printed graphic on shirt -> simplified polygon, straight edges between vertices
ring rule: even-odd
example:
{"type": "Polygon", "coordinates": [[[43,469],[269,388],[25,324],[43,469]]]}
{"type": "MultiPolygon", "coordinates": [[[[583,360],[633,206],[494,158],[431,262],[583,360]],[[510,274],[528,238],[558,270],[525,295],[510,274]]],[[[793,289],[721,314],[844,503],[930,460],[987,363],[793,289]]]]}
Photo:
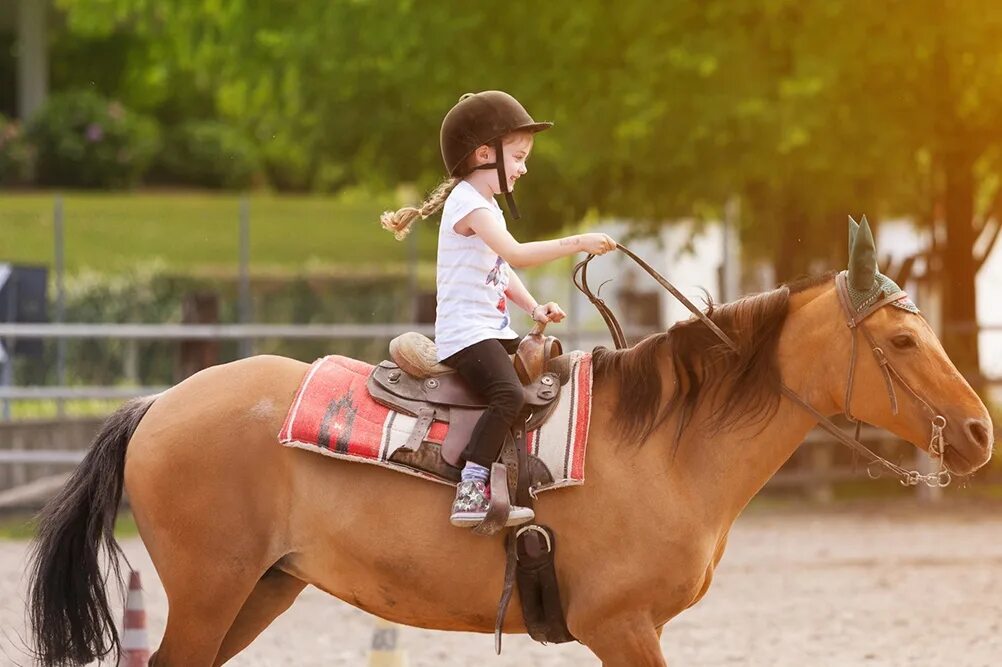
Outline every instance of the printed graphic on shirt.
{"type": "Polygon", "coordinates": [[[494,268],[489,272],[485,281],[485,285],[494,285],[498,292],[499,299],[496,305],[497,310],[504,316],[498,329],[502,330],[509,326],[510,320],[507,307],[507,299],[504,293],[507,287],[507,266],[502,258],[499,255],[496,260],[494,268]]]}
{"type": "Polygon", "coordinates": [[[496,286],[501,282],[501,278],[500,274],[503,261],[501,257],[498,256],[494,267],[488,274],[485,282],[486,286],[492,284],[496,286]]]}

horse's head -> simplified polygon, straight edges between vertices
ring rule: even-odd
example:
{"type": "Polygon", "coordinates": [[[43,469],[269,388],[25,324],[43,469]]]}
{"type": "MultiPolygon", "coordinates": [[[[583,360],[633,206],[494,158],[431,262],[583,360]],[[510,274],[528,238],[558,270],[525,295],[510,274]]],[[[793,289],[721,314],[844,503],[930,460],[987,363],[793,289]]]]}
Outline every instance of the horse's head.
{"type": "Polygon", "coordinates": [[[963,475],[970,474],[990,460],[993,446],[993,428],[986,407],[948,357],[932,329],[911,301],[892,280],[878,272],[872,235],[865,217],[859,226],[850,217],[850,258],[848,270],[837,275],[834,293],[828,291],[820,301],[829,314],[836,307],[841,321],[825,334],[828,343],[816,338],[830,353],[814,349],[819,358],[829,359],[824,371],[833,381],[823,383],[832,388],[830,396],[837,408],[853,419],[864,421],[892,432],[935,457],[938,453],[933,437],[936,425],[943,426],[943,463],[951,473],[963,475]]]}

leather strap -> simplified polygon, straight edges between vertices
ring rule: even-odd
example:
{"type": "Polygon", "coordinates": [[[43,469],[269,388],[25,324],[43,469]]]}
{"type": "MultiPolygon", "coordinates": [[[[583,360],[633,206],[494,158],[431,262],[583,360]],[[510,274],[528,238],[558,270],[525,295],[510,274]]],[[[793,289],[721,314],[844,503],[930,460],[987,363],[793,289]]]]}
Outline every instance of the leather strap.
{"type": "Polygon", "coordinates": [[[435,413],[434,408],[428,407],[422,407],[417,412],[417,420],[413,429],[403,447],[412,451],[417,451],[427,435],[434,419],[435,413]]]}
{"type": "Polygon", "coordinates": [[[502,593],[497,612],[495,630],[495,648],[497,656],[501,654],[502,646],[502,631],[503,623],[513,592],[515,579],[516,561],[515,530],[509,530],[505,537],[506,565],[502,593]]]}
{"type": "MultiPolygon", "coordinates": [[[[599,312],[605,321],[610,332],[616,349],[622,349],[627,347],[625,336],[617,319],[605,302],[591,291],[587,283],[587,265],[595,255],[589,255],[586,259],[580,262],[575,266],[572,279],[577,288],[589,299],[599,312]],[[580,281],[577,275],[581,274],[580,281]]],[[[624,250],[621,244],[619,249],[624,250]]],[[[600,284],[599,293],[601,288],[600,284]]]]}
{"type": "MultiPolygon", "coordinates": [[[[891,374],[893,370],[884,352],[877,344],[873,337],[864,324],[861,321],[857,328],[863,333],[871,347],[872,352],[884,378],[886,388],[892,408],[892,414],[897,415],[898,411],[898,404],[891,374]]],[[[911,388],[905,383],[905,387],[911,388]]]]}
{"type": "Polygon", "coordinates": [[[530,495],[530,476],[527,447],[526,432],[524,428],[518,428],[514,431],[515,447],[517,458],[517,474],[515,486],[515,500],[517,505],[532,508],[532,499],[530,495]]]}
{"type": "MultiPolygon", "coordinates": [[[[916,484],[917,480],[944,485],[938,481],[944,472],[923,476],[916,472],[907,470],[877,455],[860,442],[842,432],[830,419],[793,391],[785,384],[780,384],[780,390],[783,395],[811,414],[817,420],[818,425],[839,441],[854,450],[865,455],[870,463],[878,463],[899,476],[903,484],[916,484]]],[[[737,351],[737,344],[715,324],[686,297],[643,260],[622,245],[617,248],[631,258],[643,269],[674,296],[724,343],[733,351],[737,351]]],[[[618,322],[607,306],[589,290],[586,280],[586,265],[596,256],[591,254],[574,268],[574,283],[593,303],[605,319],[617,349],[626,348],[626,341],[618,322]],[[581,272],[581,282],[577,277],[581,272]]],[[[869,306],[860,313],[854,313],[849,302],[845,281],[847,271],[836,275],[837,291],[847,318],[847,325],[854,331],[864,318],[879,308],[905,296],[904,292],[895,293],[869,306]]],[[[942,426],[935,426],[938,419],[944,421],[926,400],[920,397],[889,364],[883,365],[886,373],[894,372],[894,376],[916,398],[933,417],[934,436],[938,427],[941,432],[942,426]]],[[[896,404],[891,393],[892,406],[896,404]]],[[[854,362],[850,368],[850,381],[853,366],[854,362]]]]}

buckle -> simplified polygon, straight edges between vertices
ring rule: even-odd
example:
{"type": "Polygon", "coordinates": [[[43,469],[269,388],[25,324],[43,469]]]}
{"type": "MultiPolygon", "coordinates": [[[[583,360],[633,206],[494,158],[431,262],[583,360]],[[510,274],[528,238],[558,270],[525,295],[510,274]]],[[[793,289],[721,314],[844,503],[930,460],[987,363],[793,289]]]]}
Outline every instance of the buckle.
{"type": "MultiPolygon", "coordinates": [[[[542,535],[546,546],[546,553],[552,552],[552,543],[548,532],[539,526],[534,524],[530,524],[522,527],[516,531],[515,536],[516,542],[523,533],[530,531],[536,532],[542,535]]],[[[516,548],[516,560],[518,560],[518,551],[516,548]]]]}

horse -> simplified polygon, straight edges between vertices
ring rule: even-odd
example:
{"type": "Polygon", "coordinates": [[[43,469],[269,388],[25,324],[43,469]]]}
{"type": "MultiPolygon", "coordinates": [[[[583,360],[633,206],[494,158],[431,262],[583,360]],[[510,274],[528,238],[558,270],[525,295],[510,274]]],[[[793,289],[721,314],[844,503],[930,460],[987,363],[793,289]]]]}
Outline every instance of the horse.
{"type": "MultiPolygon", "coordinates": [[[[169,607],[165,634],[149,665],[196,667],[222,664],[245,648],[310,585],[377,616],[401,624],[447,631],[492,632],[504,573],[501,536],[483,537],[449,526],[450,488],[376,467],[345,462],[278,445],[276,437],[308,364],[276,356],[257,356],[205,369],[157,396],[129,401],[105,422],[87,456],[58,496],[43,510],[31,562],[28,600],[34,647],[41,665],[85,663],[120,648],[98,555],[106,549],[117,572],[113,525],[124,484],[141,537],[166,591],[169,607]]],[[[608,667],[667,666],[659,638],[666,623],[706,595],[733,523],[748,503],[792,454],[818,419],[780,390],[787,387],[824,415],[846,413],[887,430],[923,450],[930,449],[928,405],[942,421],[941,465],[953,475],[969,475],[991,459],[994,431],[985,405],[955,368],[923,316],[901,308],[881,307],[867,317],[868,333],[910,391],[892,406],[882,362],[856,352],[833,274],[825,274],[722,305],[710,305],[705,315],[736,343],[729,349],[696,317],[623,350],[594,350],[593,406],[587,446],[586,484],[540,495],[535,512],[559,537],[556,567],[567,629],[608,667]]],[[[505,633],[526,632],[519,605],[513,605],[502,626],[505,633]]]]}

